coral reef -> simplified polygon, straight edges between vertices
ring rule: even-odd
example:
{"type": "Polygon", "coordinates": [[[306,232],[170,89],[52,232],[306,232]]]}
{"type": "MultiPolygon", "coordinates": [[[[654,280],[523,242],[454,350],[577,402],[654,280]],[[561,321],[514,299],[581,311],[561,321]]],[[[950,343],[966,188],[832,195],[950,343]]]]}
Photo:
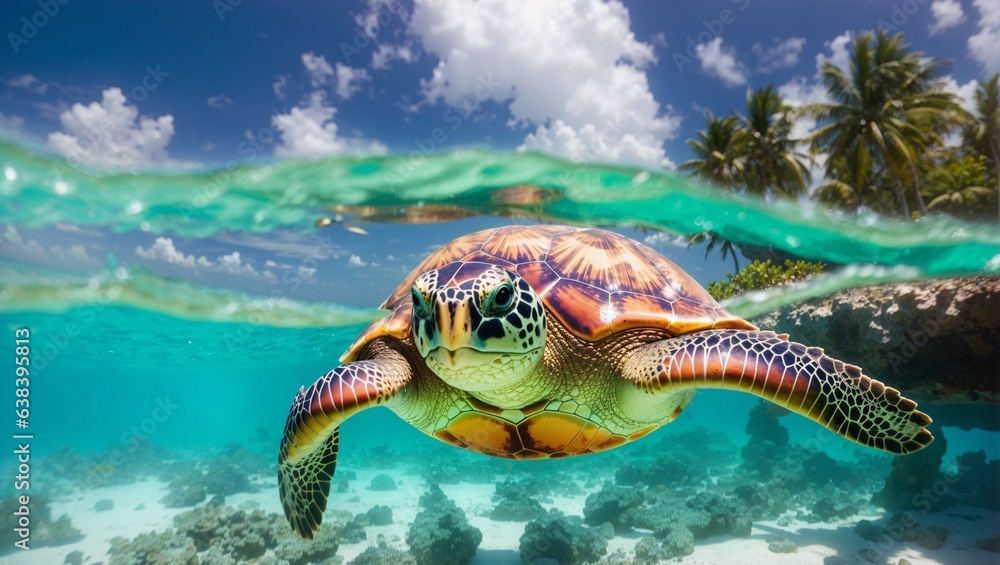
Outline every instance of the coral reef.
{"type": "Polygon", "coordinates": [[[202,502],[208,497],[204,486],[196,481],[201,477],[200,473],[195,475],[176,478],[168,484],[168,494],[163,497],[160,501],[168,508],[175,508],[192,507],[202,502]]]}
{"type": "Polygon", "coordinates": [[[146,565],[198,565],[197,549],[191,539],[182,535],[177,535],[170,529],[164,532],[154,533],[143,533],[130,541],[119,537],[111,540],[111,547],[108,551],[111,565],[133,565],[138,563],[146,565]]]}
{"type": "Polygon", "coordinates": [[[534,490],[528,486],[535,486],[533,482],[516,482],[508,479],[501,483],[496,483],[495,491],[492,500],[498,504],[490,511],[489,516],[492,520],[501,521],[528,521],[537,517],[544,513],[544,510],[539,502],[529,494],[534,490]]]}
{"type": "MultiPolygon", "coordinates": [[[[59,546],[74,542],[82,538],[81,532],[73,526],[70,517],[65,514],[53,521],[47,499],[43,496],[31,496],[29,510],[31,547],[59,546]]],[[[21,505],[17,497],[11,497],[0,500],[0,513],[5,516],[15,518],[20,515],[21,505]]],[[[2,552],[8,551],[12,548],[16,549],[14,543],[21,539],[14,526],[2,528],[0,539],[2,545],[2,552]]]]}
{"type": "Polygon", "coordinates": [[[350,562],[350,565],[416,565],[417,563],[414,557],[406,552],[387,545],[384,540],[379,540],[377,545],[366,548],[357,558],[350,562]]]}
{"type": "Polygon", "coordinates": [[[382,505],[376,505],[367,511],[366,514],[369,524],[375,526],[391,525],[393,522],[393,514],[390,507],[382,505]]]}
{"type": "Polygon", "coordinates": [[[528,523],[520,540],[520,556],[529,563],[541,558],[551,559],[562,565],[581,563],[594,563],[607,552],[607,540],[599,534],[584,527],[579,517],[568,517],[554,508],[546,514],[528,523]]]}
{"type": "Polygon", "coordinates": [[[607,483],[600,491],[592,494],[587,497],[583,511],[585,524],[596,526],[606,522],[611,523],[615,530],[619,534],[627,532],[631,529],[633,520],[631,513],[633,509],[642,505],[644,501],[644,497],[640,491],[630,487],[616,487],[607,483]]]}
{"type": "Polygon", "coordinates": [[[383,474],[379,474],[373,477],[368,488],[369,490],[378,491],[386,491],[397,490],[396,482],[389,475],[383,474]]]}
{"type": "Polygon", "coordinates": [[[94,509],[97,512],[111,511],[114,507],[113,501],[109,499],[101,499],[96,502],[94,508],[94,509]]]}
{"type": "Polygon", "coordinates": [[[418,565],[460,565],[469,561],[475,554],[478,547],[482,540],[482,532],[468,523],[464,512],[451,500],[445,496],[438,486],[432,484],[427,492],[420,497],[419,506],[423,509],[418,514],[407,532],[406,541],[418,565]]]}
{"type": "Polygon", "coordinates": [[[902,457],[894,458],[890,475],[886,477],[884,487],[872,496],[872,503],[889,511],[902,511],[914,509],[929,511],[942,509],[954,503],[954,499],[947,490],[940,494],[934,492],[934,486],[939,480],[943,486],[949,484],[939,469],[948,445],[939,424],[935,422],[929,428],[936,438],[930,445],[915,453],[902,457]]]}
{"type": "Polygon", "coordinates": [[[705,466],[699,463],[695,457],[687,453],[680,452],[663,455],[651,461],[643,461],[635,463],[626,463],[615,472],[615,482],[620,485],[627,486],[636,486],[637,484],[675,486],[686,485],[701,485],[708,477],[708,472],[705,466]]]}

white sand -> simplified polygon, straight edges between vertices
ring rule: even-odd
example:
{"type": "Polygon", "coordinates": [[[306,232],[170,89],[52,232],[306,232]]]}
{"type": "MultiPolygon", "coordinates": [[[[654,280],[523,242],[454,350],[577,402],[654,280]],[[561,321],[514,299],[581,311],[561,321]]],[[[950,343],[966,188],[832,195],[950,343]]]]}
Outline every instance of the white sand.
{"type": "MultiPolygon", "coordinates": [[[[863,540],[853,532],[854,523],[863,518],[874,520],[879,516],[857,516],[837,523],[813,524],[799,522],[783,527],[773,522],[755,523],[750,538],[720,536],[696,541],[695,554],[682,558],[685,564],[741,563],[746,565],[821,563],[824,557],[834,555],[847,559],[864,547],[880,549],[893,564],[904,558],[915,564],[995,564],[1000,562],[1000,555],[976,549],[975,539],[993,536],[1000,527],[1000,514],[979,509],[953,508],[942,514],[914,514],[922,526],[943,526],[951,531],[945,547],[934,551],[924,549],[913,543],[894,543],[882,548],[863,540]],[[777,554],[769,551],[765,537],[779,534],[799,546],[796,554],[777,554]]],[[[0,559],[0,563],[61,564],[70,551],[81,550],[85,563],[108,562],[107,552],[111,539],[117,536],[132,538],[143,532],[172,528],[174,516],[190,509],[167,509],[158,502],[166,492],[166,485],[157,481],[145,481],[126,486],[93,489],[50,502],[54,519],[66,512],[85,537],[77,543],[10,554],[0,559]],[[96,513],[93,506],[100,499],[110,499],[114,504],[114,510],[96,513]]],[[[399,488],[395,491],[370,491],[366,488],[372,477],[383,471],[361,470],[347,493],[332,493],[329,506],[356,514],[366,511],[375,505],[387,505],[393,509],[393,525],[367,527],[368,539],[361,543],[341,545],[337,553],[349,563],[383,534],[390,545],[404,549],[406,531],[418,512],[418,499],[426,489],[422,478],[393,471],[384,471],[395,479],[399,488]]],[[[495,487],[491,484],[442,485],[442,490],[466,511],[469,521],[483,532],[483,539],[473,565],[520,564],[519,539],[524,529],[524,522],[496,522],[485,517],[494,505],[491,499],[495,487]]],[[[275,477],[260,478],[262,492],[227,496],[227,504],[239,508],[259,508],[267,512],[281,512],[275,477]]],[[[581,515],[586,495],[574,497],[555,497],[545,508],[555,507],[569,515],[581,515]]],[[[646,534],[634,532],[608,541],[609,555],[621,549],[626,557],[631,557],[635,543],[646,534]]]]}

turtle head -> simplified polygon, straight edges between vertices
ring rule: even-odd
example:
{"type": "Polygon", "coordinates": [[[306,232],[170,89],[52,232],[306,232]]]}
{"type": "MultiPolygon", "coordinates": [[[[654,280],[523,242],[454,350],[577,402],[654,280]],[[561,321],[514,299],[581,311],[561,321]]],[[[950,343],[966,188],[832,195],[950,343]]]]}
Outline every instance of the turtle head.
{"type": "Polygon", "coordinates": [[[544,307],[540,298],[526,281],[515,273],[492,264],[477,262],[456,262],[422,274],[416,280],[411,290],[413,307],[412,328],[415,344],[430,369],[449,385],[471,392],[495,391],[515,384],[533,370],[541,358],[546,340],[544,307]]]}

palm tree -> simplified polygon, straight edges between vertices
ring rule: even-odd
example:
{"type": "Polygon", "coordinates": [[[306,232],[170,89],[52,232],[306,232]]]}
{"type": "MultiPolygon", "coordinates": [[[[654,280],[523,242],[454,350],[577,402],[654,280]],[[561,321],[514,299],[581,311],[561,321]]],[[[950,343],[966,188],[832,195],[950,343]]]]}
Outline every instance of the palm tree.
{"type": "Polygon", "coordinates": [[[803,161],[807,157],[795,150],[800,141],[789,139],[792,123],[788,116],[789,108],[785,107],[781,98],[772,85],[754,90],[748,89],[746,115],[738,115],[742,128],[744,142],[741,146],[741,160],[743,164],[745,187],[746,192],[763,197],[774,195],[781,197],[795,197],[805,193],[810,177],[809,171],[803,161]]]}
{"type": "Polygon", "coordinates": [[[1000,83],[1000,72],[987,81],[980,81],[975,95],[976,107],[976,116],[970,127],[965,130],[966,146],[979,147],[983,149],[982,153],[988,157],[993,163],[997,185],[998,203],[998,215],[1000,215],[1000,83]]]}
{"type": "Polygon", "coordinates": [[[738,158],[741,136],[737,120],[730,116],[717,118],[710,111],[706,116],[706,128],[698,132],[697,139],[691,139],[686,142],[696,157],[677,166],[679,171],[688,173],[724,189],[733,190],[742,184],[742,163],[738,158]]]}
{"type": "Polygon", "coordinates": [[[920,212],[926,215],[926,206],[921,195],[918,162],[959,121],[962,114],[953,95],[944,91],[940,79],[946,61],[926,59],[921,52],[911,52],[900,34],[890,35],[881,32],[859,34],[854,41],[849,71],[845,72],[828,60],[821,69],[821,78],[833,102],[807,105],[801,110],[816,119],[820,125],[809,137],[813,151],[826,151],[831,157],[827,162],[827,177],[834,178],[836,164],[850,163],[853,173],[847,183],[860,195],[872,192],[875,175],[883,168],[892,173],[899,210],[906,217],[911,216],[905,187],[910,186],[920,212]]]}

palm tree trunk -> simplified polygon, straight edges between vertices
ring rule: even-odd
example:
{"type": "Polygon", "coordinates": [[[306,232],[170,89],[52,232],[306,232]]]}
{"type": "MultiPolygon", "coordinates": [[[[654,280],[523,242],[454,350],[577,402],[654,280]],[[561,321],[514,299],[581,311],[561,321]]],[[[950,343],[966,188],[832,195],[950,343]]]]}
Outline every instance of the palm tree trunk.
{"type": "Polygon", "coordinates": [[[910,162],[911,173],[913,176],[914,188],[916,199],[922,216],[926,216],[928,212],[920,190],[920,183],[917,170],[914,164],[910,162]]]}
{"type": "Polygon", "coordinates": [[[996,139],[990,139],[989,145],[994,163],[996,171],[998,190],[997,194],[998,196],[998,221],[1000,221],[1000,150],[998,150],[996,139]]]}

